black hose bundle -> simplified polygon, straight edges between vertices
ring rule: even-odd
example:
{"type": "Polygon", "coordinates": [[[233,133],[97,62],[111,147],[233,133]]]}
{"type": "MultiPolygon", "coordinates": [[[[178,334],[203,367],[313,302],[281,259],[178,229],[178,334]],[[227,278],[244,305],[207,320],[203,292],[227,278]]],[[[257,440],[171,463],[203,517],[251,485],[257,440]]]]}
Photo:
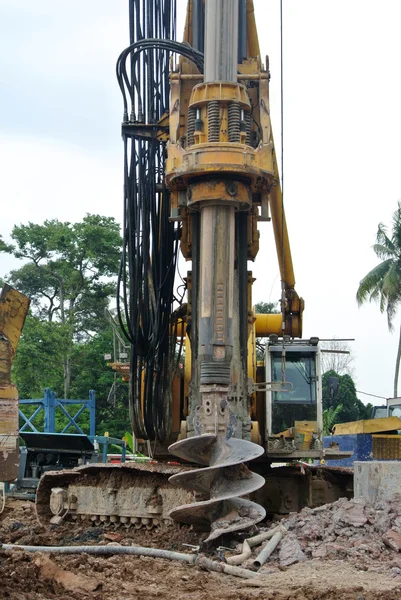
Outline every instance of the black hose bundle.
{"type": "MultiPolygon", "coordinates": [[[[133,431],[138,438],[164,441],[169,436],[171,417],[171,385],[177,359],[173,310],[182,302],[183,294],[177,299],[174,290],[180,232],[179,226],[170,220],[170,196],[164,184],[165,144],[157,139],[139,138],[123,129],[124,155],[124,196],[123,249],[118,281],[117,304],[119,321],[125,336],[131,344],[130,367],[130,412],[133,431]]],[[[201,69],[203,57],[189,46],[175,41],[176,0],[130,0],[130,23],[131,45],[122,52],[117,62],[117,77],[124,100],[124,122],[154,124],[169,110],[169,62],[171,53],[179,53],[194,61],[201,69]],[[127,58],[131,58],[129,75],[127,69],[127,58]]]]}

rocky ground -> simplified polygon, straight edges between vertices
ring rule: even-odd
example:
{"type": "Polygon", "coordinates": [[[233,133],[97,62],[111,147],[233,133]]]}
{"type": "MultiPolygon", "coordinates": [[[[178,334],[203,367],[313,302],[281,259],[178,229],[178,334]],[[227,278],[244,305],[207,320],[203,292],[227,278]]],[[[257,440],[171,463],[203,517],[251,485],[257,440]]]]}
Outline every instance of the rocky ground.
{"type": "MultiPolygon", "coordinates": [[[[85,598],[121,600],[162,598],[166,600],[216,600],[220,599],[245,600],[348,600],[399,599],[401,595],[401,498],[370,506],[359,500],[340,500],[333,504],[291,515],[280,522],[287,532],[267,562],[260,570],[257,579],[245,579],[203,570],[198,567],[160,559],[126,556],[99,557],[83,554],[65,556],[0,550],[0,598],[28,600],[72,599],[85,598]]],[[[5,511],[0,516],[0,543],[35,545],[102,545],[107,544],[152,546],[182,552],[192,551],[185,544],[198,545],[200,536],[188,528],[173,528],[151,532],[102,529],[83,523],[65,524],[47,529],[36,523],[33,503],[8,500],[5,511]]],[[[253,548],[253,556],[242,566],[251,570],[259,548],[253,548]]],[[[226,557],[240,551],[242,543],[232,543],[233,551],[223,550],[226,557]]]]}

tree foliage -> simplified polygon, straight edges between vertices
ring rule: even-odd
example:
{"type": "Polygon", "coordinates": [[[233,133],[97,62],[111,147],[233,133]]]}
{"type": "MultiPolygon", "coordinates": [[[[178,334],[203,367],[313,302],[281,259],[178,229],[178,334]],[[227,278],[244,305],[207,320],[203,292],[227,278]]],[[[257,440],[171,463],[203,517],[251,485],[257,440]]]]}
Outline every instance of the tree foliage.
{"type": "MultiPolygon", "coordinates": [[[[103,312],[108,305],[110,296],[115,294],[115,279],[118,269],[121,246],[121,238],[118,224],[113,218],[87,214],[81,223],[61,222],[57,220],[46,220],[43,225],[31,223],[14,226],[11,235],[14,242],[12,246],[3,244],[0,249],[26,261],[22,267],[12,271],[7,278],[9,282],[30,298],[33,316],[43,322],[52,323],[62,326],[64,343],[62,347],[61,358],[63,369],[63,393],[65,398],[69,397],[72,379],[72,353],[74,344],[89,340],[91,336],[101,331],[106,325],[103,312]]],[[[40,331],[45,337],[58,328],[40,331]]],[[[35,326],[39,332],[40,326],[36,320],[35,326]]]]}
{"type": "Polygon", "coordinates": [[[371,405],[366,406],[358,399],[354,381],[349,374],[340,375],[334,371],[329,371],[323,374],[322,379],[323,410],[328,411],[331,409],[335,410],[339,405],[343,405],[337,416],[337,423],[344,423],[357,420],[370,418],[371,409],[371,405]],[[333,389],[331,378],[338,378],[338,389],[333,389]]]}
{"type": "Polygon", "coordinates": [[[77,223],[61,222],[57,220],[45,221],[43,225],[33,224],[14,226],[11,236],[16,244],[7,248],[16,257],[27,261],[21,268],[11,272],[9,280],[31,299],[36,314],[50,321],[55,319],[71,326],[75,335],[97,330],[109,296],[114,293],[115,285],[110,279],[117,274],[121,249],[121,239],[118,223],[111,217],[104,217],[97,215],[86,215],[82,222],[77,223]]]}
{"type": "Polygon", "coordinates": [[[278,308],[278,303],[276,302],[259,302],[255,304],[255,312],[259,314],[278,314],[281,312],[278,308]]]}
{"type": "Polygon", "coordinates": [[[335,407],[332,406],[327,409],[323,411],[323,434],[328,435],[330,434],[335,424],[340,422],[340,414],[343,407],[341,403],[335,407]]]}
{"type": "MultiPolygon", "coordinates": [[[[393,214],[391,234],[387,233],[387,228],[380,222],[376,236],[376,243],[372,246],[377,257],[382,261],[375,267],[361,280],[357,291],[356,298],[359,305],[369,301],[378,302],[381,313],[386,312],[389,331],[393,331],[394,325],[394,318],[401,301],[401,201],[399,201],[398,206],[393,214]]],[[[400,330],[394,381],[394,397],[397,397],[398,382],[401,354],[401,328],[400,330]]]]}
{"type": "Polygon", "coordinates": [[[19,341],[17,353],[13,362],[12,371],[13,381],[17,385],[20,398],[38,398],[43,397],[43,391],[45,387],[50,387],[60,398],[63,393],[63,356],[70,343],[69,330],[62,323],[43,321],[37,316],[29,314],[26,319],[22,333],[19,341]]]}
{"type": "MultiPolygon", "coordinates": [[[[113,336],[111,328],[105,328],[84,341],[73,341],[70,349],[72,377],[69,397],[76,399],[88,399],[89,389],[96,389],[96,430],[100,435],[106,431],[113,437],[120,437],[125,434],[129,422],[128,407],[128,384],[121,381],[119,375],[115,374],[104,359],[104,355],[113,352],[113,336]],[[110,391],[116,380],[118,388],[117,402],[111,402],[110,391]]],[[[38,317],[30,314],[26,320],[12,368],[12,378],[19,391],[20,398],[42,398],[45,387],[50,387],[59,399],[64,397],[63,358],[65,351],[65,345],[70,343],[69,332],[62,323],[42,320],[38,317]]],[[[69,422],[64,415],[56,413],[56,421],[57,431],[61,431],[69,422]]],[[[89,418],[85,410],[79,423],[83,430],[89,432],[89,418]]],[[[39,428],[43,426],[43,413],[40,413],[34,423],[39,428]]],[[[24,413],[29,417],[36,407],[24,406],[24,413]]],[[[70,407],[70,412],[74,413],[74,405],[70,407]]]]}
{"type": "Polygon", "coordinates": [[[83,398],[87,397],[89,389],[96,389],[96,413],[97,431],[102,434],[107,430],[112,437],[122,437],[125,433],[129,424],[128,393],[128,383],[122,381],[120,375],[116,374],[107,364],[104,355],[112,353],[113,345],[113,336],[111,327],[107,327],[85,342],[75,344],[72,353],[72,368],[73,375],[71,385],[71,397],[76,398],[83,398]],[[117,385],[117,397],[115,402],[114,397],[110,392],[117,385]]]}

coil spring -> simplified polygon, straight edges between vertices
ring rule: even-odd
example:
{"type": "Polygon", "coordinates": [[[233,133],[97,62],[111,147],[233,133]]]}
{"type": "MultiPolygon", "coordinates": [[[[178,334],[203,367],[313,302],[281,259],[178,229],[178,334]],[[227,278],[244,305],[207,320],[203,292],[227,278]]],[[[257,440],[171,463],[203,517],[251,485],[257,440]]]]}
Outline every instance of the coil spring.
{"type": "Polygon", "coordinates": [[[245,112],[244,118],[246,127],[246,143],[247,145],[251,145],[251,115],[249,112],[245,112]]]}
{"type": "Polygon", "coordinates": [[[190,108],[188,112],[187,136],[187,145],[190,146],[194,144],[194,133],[195,129],[196,113],[196,109],[192,108],[190,108]]]}
{"type": "Polygon", "coordinates": [[[228,136],[229,142],[237,143],[240,142],[240,130],[241,110],[240,106],[238,102],[233,101],[228,103],[228,136]]]}
{"type": "Polygon", "coordinates": [[[238,497],[250,494],[264,485],[264,477],[251,472],[243,463],[263,455],[263,448],[249,441],[236,438],[227,439],[213,434],[202,434],[202,435],[185,439],[177,442],[168,448],[171,453],[182,459],[201,465],[205,468],[180,473],[169,478],[171,483],[187,490],[192,490],[208,499],[177,507],[168,515],[175,520],[201,528],[212,528],[206,542],[213,540],[224,534],[248,529],[265,517],[265,510],[254,502],[238,497]]]}
{"type": "Polygon", "coordinates": [[[219,101],[213,100],[208,103],[207,109],[208,123],[208,142],[220,142],[220,106],[219,101]]]}

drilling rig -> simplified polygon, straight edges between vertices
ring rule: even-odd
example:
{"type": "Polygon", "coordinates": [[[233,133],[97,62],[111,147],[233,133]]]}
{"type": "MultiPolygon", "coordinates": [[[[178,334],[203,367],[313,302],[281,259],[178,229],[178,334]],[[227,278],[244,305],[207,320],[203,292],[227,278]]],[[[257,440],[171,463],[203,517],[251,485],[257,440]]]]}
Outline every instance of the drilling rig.
{"type": "Polygon", "coordinates": [[[130,343],[130,418],[136,440],[153,444],[157,464],[87,465],[64,473],[45,473],[37,491],[37,510],[40,521],[85,518],[96,522],[151,528],[177,521],[210,530],[209,541],[225,533],[246,529],[263,519],[267,511],[292,510],[333,499],[334,489],[342,494],[341,482],[331,479],[329,484],[309,471],[300,479],[295,469],[270,469],[271,463],[310,458],[338,457],[337,450],[322,448],[322,412],[318,338],[301,340],[304,301],[297,295],[270,117],[268,63],[261,63],[253,0],[189,0],[183,42],[176,42],[175,0],[129,0],[130,44],[117,59],[117,79],[123,96],[124,192],[124,245],[119,276],[118,311],[121,330],[130,343]],[[252,273],[247,266],[259,253],[259,221],[272,223],[282,284],[281,314],[255,315],[252,306],[252,273]],[[176,278],[180,254],[191,266],[178,288],[176,278]],[[268,338],[264,361],[256,360],[256,338],[268,338]],[[171,465],[171,456],[178,457],[183,463],[171,465]],[[244,465],[254,460],[254,472],[244,465]]]}

